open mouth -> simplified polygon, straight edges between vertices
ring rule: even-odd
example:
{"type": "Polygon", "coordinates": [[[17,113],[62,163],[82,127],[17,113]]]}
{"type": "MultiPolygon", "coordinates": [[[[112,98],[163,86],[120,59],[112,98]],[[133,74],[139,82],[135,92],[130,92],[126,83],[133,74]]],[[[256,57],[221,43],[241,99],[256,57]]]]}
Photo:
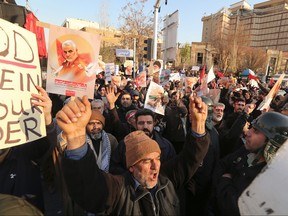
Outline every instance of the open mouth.
{"type": "Polygon", "coordinates": [[[158,175],[157,173],[153,173],[151,176],[152,180],[156,180],[158,175]]]}

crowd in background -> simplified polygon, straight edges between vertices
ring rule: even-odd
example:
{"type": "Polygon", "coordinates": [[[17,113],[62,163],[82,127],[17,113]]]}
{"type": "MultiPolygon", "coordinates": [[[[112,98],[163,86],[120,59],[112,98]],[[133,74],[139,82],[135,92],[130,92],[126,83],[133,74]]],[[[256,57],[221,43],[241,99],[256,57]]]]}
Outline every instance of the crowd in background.
{"type": "MultiPolygon", "coordinates": [[[[276,94],[271,103],[269,109],[259,110],[257,109],[270,90],[266,84],[258,81],[259,88],[251,86],[248,82],[230,75],[228,79],[235,80],[224,84],[214,80],[208,84],[208,89],[220,89],[220,96],[218,102],[208,95],[198,95],[208,108],[205,130],[210,137],[207,151],[198,168],[188,180],[177,189],[176,193],[179,198],[180,215],[238,215],[239,211],[237,201],[244,189],[249,185],[288,137],[287,133],[288,129],[288,96],[286,87],[284,95],[276,94]],[[271,126],[281,129],[272,132],[271,126]]],[[[165,109],[165,115],[157,114],[144,107],[146,96],[150,78],[147,79],[147,87],[136,87],[133,77],[122,75],[122,79],[126,79],[128,83],[124,86],[115,86],[105,81],[104,73],[99,73],[95,82],[94,99],[90,99],[92,113],[86,127],[86,142],[95,158],[97,166],[104,172],[116,175],[123,175],[130,169],[133,158],[133,152],[129,152],[128,145],[134,141],[125,138],[132,132],[141,131],[157,143],[161,152],[160,160],[164,170],[166,164],[181,155],[191,131],[192,122],[189,104],[191,94],[197,94],[201,84],[197,82],[192,89],[186,88],[182,81],[170,81],[163,86],[165,91],[162,98],[165,109]]],[[[60,110],[66,111],[67,104],[71,104],[71,98],[54,94],[48,94],[39,86],[39,95],[33,95],[39,102],[34,105],[44,106],[47,131],[57,130],[57,137],[49,137],[27,144],[0,151],[0,193],[15,195],[24,198],[47,215],[51,214],[66,215],[103,215],[103,206],[99,205],[99,212],[83,207],[83,201],[75,201],[75,194],[80,193],[81,187],[76,191],[71,191],[70,182],[66,182],[62,169],[63,157],[70,152],[66,152],[68,139],[57,124],[55,118],[60,110]],[[11,170],[18,176],[13,179],[11,175],[11,170]],[[57,194],[57,199],[50,198],[57,194]],[[42,197],[44,188],[45,199],[42,197]]],[[[195,75],[186,71],[186,75],[195,75]]],[[[149,208],[141,206],[141,210],[149,208]]]]}

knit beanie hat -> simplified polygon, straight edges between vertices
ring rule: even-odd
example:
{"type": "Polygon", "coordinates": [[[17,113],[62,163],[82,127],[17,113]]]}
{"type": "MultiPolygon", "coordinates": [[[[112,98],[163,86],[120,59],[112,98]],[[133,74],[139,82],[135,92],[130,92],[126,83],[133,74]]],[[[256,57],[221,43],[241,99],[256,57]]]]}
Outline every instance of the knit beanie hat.
{"type": "Polygon", "coordinates": [[[104,128],[105,124],[105,118],[101,113],[99,110],[92,110],[92,115],[91,113],[90,121],[93,120],[97,120],[101,122],[104,128]]]}
{"type": "Polygon", "coordinates": [[[146,156],[147,154],[155,152],[161,153],[158,143],[149,137],[142,131],[138,130],[130,133],[124,138],[124,142],[126,146],[126,163],[128,168],[132,166],[138,162],[146,156]]]}
{"type": "Polygon", "coordinates": [[[34,206],[22,198],[6,194],[0,194],[0,215],[12,215],[31,216],[43,216],[43,215],[40,210],[39,210],[34,206]]]}

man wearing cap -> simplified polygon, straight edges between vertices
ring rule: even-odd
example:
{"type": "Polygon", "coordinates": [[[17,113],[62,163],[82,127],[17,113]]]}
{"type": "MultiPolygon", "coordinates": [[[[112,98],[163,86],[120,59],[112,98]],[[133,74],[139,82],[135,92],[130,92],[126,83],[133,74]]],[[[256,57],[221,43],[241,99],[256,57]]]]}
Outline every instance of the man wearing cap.
{"type": "Polygon", "coordinates": [[[182,153],[161,166],[160,159],[161,151],[157,143],[150,138],[142,131],[136,131],[131,133],[125,137],[126,149],[126,161],[130,171],[122,175],[115,176],[102,172],[95,163],[95,158],[90,148],[86,143],[85,134],[85,127],[89,120],[91,111],[87,97],[83,97],[81,101],[77,99],[68,103],[64,108],[57,113],[57,122],[67,139],[68,143],[63,160],[63,170],[70,193],[77,203],[89,212],[98,213],[100,212],[109,215],[179,215],[180,211],[179,206],[179,200],[176,194],[176,190],[183,185],[192,176],[203,159],[207,151],[209,140],[209,136],[205,131],[205,122],[207,115],[207,106],[198,98],[191,97],[189,108],[193,122],[187,137],[187,142],[183,149],[182,153]]]}
{"type": "MultiPolygon", "coordinates": [[[[87,143],[90,147],[96,159],[96,162],[99,168],[106,172],[109,172],[110,164],[110,159],[112,154],[115,150],[117,148],[118,142],[116,138],[111,134],[110,133],[106,133],[103,129],[105,126],[105,119],[104,117],[99,110],[93,110],[92,109],[90,118],[86,126],[86,139],[87,143]]],[[[59,138],[60,144],[63,150],[67,145],[67,139],[61,134],[59,138]]]]}
{"type": "MultiPolygon", "coordinates": [[[[139,130],[144,131],[147,136],[156,141],[160,148],[162,153],[161,152],[161,157],[160,159],[162,163],[171,159],[175,157],[176,153],[174,148],[170,141],[165,138],[159,133],[155,130],[154,131],[155,121],[155,113],[149,109],[144,108],[139,110],[135,113],[136,126],[136,130],[139,130]]],[[[111,173],[114,174],[121,174],[126,172],[128,167],[126,157],[126,146],[125,139],[120,141],[119,140],[119,144],[115,153],[111,159],[111,173]]]]}

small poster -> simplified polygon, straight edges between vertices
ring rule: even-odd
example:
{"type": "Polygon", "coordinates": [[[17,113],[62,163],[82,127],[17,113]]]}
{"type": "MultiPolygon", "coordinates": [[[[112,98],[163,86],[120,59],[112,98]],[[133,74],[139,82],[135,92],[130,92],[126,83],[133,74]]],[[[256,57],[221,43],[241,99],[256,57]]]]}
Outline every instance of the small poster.
{"type": "Polygon", "coordinates": [[[152,110],[152,111],[161,115],[164,115],[166,104],[165,106],[163,102],[164,94],[164,88],[156,83],[152,81],[151,81],[148,89],[145,102],[144,107],[145,108],[152,110]]]}
{"type": "Polygon", "coordinates": [[[135,85],[138,87],[145,87],[147,86],[146,81],[146,71],[143,71],[138,74],[137,75],[135,81],[135,85]]]}
{"type": "Polygon", "coordinates": [[[171,71],[166,69],[167,70],[161,70],[160,79],[160,83],[163,87],[164,86],[169,82],[170,76],[171,71]]]}
{"type": "Polygon", "coordinates": [[[105,78],[106,82],[110,82],[111,81],[111,77],[114,73],[115,69],[115,64],[113,63],[106,63],[105,66],[105,78]]]}
{"type": "Polygon", "coordinates": [[[198,77],[185,77],[184,81],[185,85],[185,92],[191,92],[189,91],[193,90],[194,85],[197,83],[198,79],[198,77]]]}

